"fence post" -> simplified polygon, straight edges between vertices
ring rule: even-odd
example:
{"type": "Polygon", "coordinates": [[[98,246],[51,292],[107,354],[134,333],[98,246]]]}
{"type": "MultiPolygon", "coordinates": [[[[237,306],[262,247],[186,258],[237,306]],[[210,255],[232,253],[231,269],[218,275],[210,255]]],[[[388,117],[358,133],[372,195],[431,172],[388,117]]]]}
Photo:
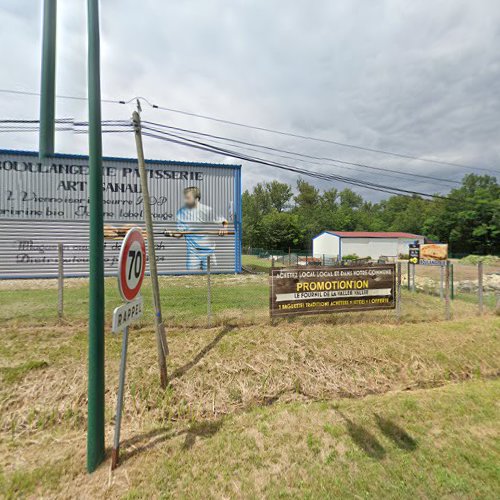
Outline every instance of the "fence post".
{"type": "Polygon", "coordinates": [[[483,315],[483,262],[479,260],[478,265],[478,295],[479,311],[479,315],[483,315]]]}
{"type": "Polygon", "coordinates": [[[454,300],[455,293],[454,292],[454,265],[455,264],[451,263],[450,268],[450,280],[451,296],[451,300],[454,300]]]}
{"type": "Polygon", "coordinates": [[[451,319],[450,300],[450,263],[447,259],[446,263],[445,276],[445,317],[446,321],[451,319]]]}
{"type": "Polygon", "coordinates": [[[444,295],[444,273],[445,271],[444,266],[441,265],[440,268],[440,299],[443,299],[444,295]]]}
{"type": "Polygon", "coordinates": [[[397,262],[397,280],[396,301],[396,313],[397,321],[400,321],[401,311],[401,262],[397,262]]]}
{"type": "Polygon", "coordinates": [[[60,320],[63,316],[63,301],[64,279],[64,275],[63,252],[63,244],[58,242],[58,316],[60,320]]]}
{"type": "Polygon", "coordinates": [[[207,324],[208,328],[211,328],[211,312],[212,314],[211,307],[211,261],[210,254],[207,258],[207,324]]]}
{"type": "Polygon", "coordinates": [[[407,286],[409,292],[410,290],[410,262],[408,259],[407,266],[407,286]]]}

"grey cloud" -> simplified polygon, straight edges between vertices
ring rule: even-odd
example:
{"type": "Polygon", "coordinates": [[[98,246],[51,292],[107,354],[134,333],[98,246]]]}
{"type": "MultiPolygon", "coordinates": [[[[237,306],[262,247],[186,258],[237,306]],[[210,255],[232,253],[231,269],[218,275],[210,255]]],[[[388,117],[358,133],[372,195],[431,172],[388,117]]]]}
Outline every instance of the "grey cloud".
{"type": "MultiPolygon", "coordinates": [[[[497,141],[500,111],[500,4],[495,0],[441,2],[392,0],[380,1],[294,1],[192,0],[171,2],[120,0],[101,1],[102,63],[102,97],[126,99],[141,94],[162,105],[318,137],[491,168],[499,168],[500,145],[497,141]]],[[[251,131],[145,108],[143,118],[312,154],[459,180],[468,170],[413,161],[251,131]]],[[[39,89],[41,0],[24,0],[0,6],[2,25],[0,62],[4,70],[0,77],[0,87],[33,90],[39,89]]],[[[86,96],[86,2],[59,2],[58,67],[58,92],[86,96]]],[[[373,172],[363,173],[343,167],[308,166],[312,168],[424,191],[446,191],[445,185],[383,177],[373,172]]],[[[147,139],[145,148],[149,157],[221,161],[225,158],[147,139]]],[[[0,95],[2,116],[32,118],[38,115],[38,99],[0,95]]],[[[297,177],[270,168],[244,163],[244,181],[247,188],[259,181],[276,178],[294,183],[297,177]]],[[[131,136],[104,136],[104,152],[110,155],[135,155],[131,136]]],[[[57,143],[60,151],[87,153],[86,137],[58,134],[57,143]]],[[[1,134],[0,147],[36,149],[37,137],[1,134]]],[[[58,101],[58,115],[87,119],[86,102],[58,101]]],[[[133,106],[104,105],[103,118],[128,119],[133,106]]],[[[365,192],[371,199],[380,199],[381,194],[365,192]]]]}

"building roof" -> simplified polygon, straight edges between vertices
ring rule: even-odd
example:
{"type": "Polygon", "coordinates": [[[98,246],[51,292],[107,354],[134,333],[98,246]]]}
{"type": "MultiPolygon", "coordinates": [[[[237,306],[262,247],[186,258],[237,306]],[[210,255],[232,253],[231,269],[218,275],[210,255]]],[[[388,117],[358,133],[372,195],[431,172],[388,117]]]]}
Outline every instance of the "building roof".
{"type": "Polygon", "coordinates": [[[334,235],[344,238],[404,238],[415,239],[424,238],[423,236],[410,233],[402,232],[380,232],[358,231],[328,231],[328,230],[323,233],[328,233],[334,235]]]}

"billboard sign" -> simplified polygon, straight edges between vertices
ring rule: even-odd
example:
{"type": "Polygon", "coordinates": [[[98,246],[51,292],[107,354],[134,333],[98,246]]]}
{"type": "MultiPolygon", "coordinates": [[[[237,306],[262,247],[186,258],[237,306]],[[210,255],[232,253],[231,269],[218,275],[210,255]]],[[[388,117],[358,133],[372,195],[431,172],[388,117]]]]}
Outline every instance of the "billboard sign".
{"type": "Polygon", "coordinates": [[[270,312],[272,317],[353,311],[384,309],[394,309],[396,304],[395,292],[396,274],[395,264],[360,266],[308,268],[291,268],[271,269],[270,274],[270,312]]]}
{"type": "Polygon", "coordinates": [[[448,258],[448,244],[421,244],[420,247],[419,263],[425,265],[445,265],[448,258]]]}
{"type": "MultiPolygon", "coordinates": [[[[33,152],[0,151],[0,227],[3,237],[0,241],[0,277],[57,277],[57,243],[64,243],[64,267],[66,276],[88,276],[88,239],[89,209],[87,189],[89,169],[87,156],[58,155],[42,160],[33,152]]],[[[151,200],[152,215],[155,229],[175,237],[158,237],[155,242],[159,274],[172,274],[205,272],[207,256],[211,254],[211,264],[214,272],[239,272],[241,268],[241,166],[234,165],[147,160],[146,164],[151,200]]],[[[135,159],[105,158],[103,163],[104,220],[106,228],[125,226],[143,228],[143,201],[137,163],[135,159]]],[[[107,275],[116,275],[121,241],[105,240],[105,271],[107,275]]]]}

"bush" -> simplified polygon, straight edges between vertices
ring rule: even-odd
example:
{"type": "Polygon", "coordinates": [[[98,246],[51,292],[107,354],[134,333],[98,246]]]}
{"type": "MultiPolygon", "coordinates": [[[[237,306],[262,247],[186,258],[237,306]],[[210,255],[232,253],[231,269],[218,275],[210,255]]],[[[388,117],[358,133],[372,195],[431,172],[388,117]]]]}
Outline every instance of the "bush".
{"type": "Polygon", "coordinates": [[[500,258],[496,256],[492,255],[481,256],[479,255],[469,255],[459,260],[459,264],[473,265],[477,265],[480,261],[487,265],[500,265],[500,258]]]}
{"type": "Polygon", "coordinates": [[[342,260],[357,260],[360,258],[355,254],[347,254],[349,255],[342,256],[342,260]]]}

